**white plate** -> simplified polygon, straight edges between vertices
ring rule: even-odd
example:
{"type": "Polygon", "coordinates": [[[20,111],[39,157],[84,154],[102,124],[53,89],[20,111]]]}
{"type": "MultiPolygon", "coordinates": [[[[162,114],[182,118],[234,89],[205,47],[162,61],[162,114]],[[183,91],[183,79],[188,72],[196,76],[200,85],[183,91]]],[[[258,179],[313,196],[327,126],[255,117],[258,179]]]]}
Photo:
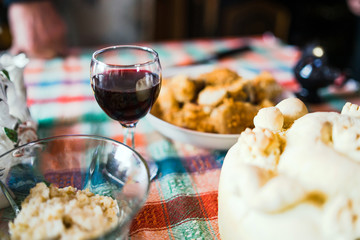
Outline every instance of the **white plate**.
{"type": "MultiPolygon", "coordinates": [[[[222,134],[201,132],[188,129],[176,126],[160,119],[149,113],[146,117],[149,122],[153,127],[156,130],[166,137],[173,140],[189,144],[208,149],[224,150],[228,150],[231,146],[235,144],[240,134],[222,134]]],[[[211,65],[200,65],[202,66],[188,67],[184,67],[176,69],[171,69],[171,71],[164,72],[164,76],[171,76],[177,74],[185,74],[191,76],[196,76],[201,73],[209,72],[215,67],[211,65]]],[[[289,97],[293,97],[294,95],[292,92],[284,91],[279,98],[278,101],[289,97]]],[[[245,74],[241,71],[239,71],[239,74],[244,77],[254,77],[249,75],[245,76],[245,74]]]]}
{"type": "Polygon", "coordinates": [[[156,117],[149,113],[146,118],[155,129],[167,138],[189,144],[204,148],[211,149],[227,150],[234,144],[235,144],[240,134],[224,134],[208,133],[191,130],[176,126],[160,119],[156,117]]]}

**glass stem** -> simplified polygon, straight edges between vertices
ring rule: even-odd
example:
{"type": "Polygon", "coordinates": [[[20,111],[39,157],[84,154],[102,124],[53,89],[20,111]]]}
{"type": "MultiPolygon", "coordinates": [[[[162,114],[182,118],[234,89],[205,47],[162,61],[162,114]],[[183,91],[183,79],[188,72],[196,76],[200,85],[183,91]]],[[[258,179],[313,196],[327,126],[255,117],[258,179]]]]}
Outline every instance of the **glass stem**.
{"type": "Polygon", "coordinates": [[[134,150],[135,148],[135,133],[136,123],[131,123],[133,124],[121,124],[124,130],[123,142],[126,146],[127,144],[127,140],[130,134],[131,142],[131,146],[134,150]]]}

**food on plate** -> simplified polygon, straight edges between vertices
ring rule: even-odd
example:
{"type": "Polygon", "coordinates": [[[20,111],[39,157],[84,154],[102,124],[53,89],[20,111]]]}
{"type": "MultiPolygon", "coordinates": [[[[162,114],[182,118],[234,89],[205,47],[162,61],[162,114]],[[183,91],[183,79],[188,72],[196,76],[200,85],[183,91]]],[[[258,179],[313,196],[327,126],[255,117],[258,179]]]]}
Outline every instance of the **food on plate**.
{"type": "Polygon", "coordinates": [[[176,99],[175,100],[181,103],[188,102],[192,101],[195,98],[196,94],[197,87],[195,82],[190,80],[187,76],[183,75],[178,75],[171,79],[171,80],[169,84],[170,89],[174,88],[177,92],[177,94],[172,96],[176,99]]]}
{"type": "Polygon", "coordinates": [[[214,70],[213,71],[201,74],[199,77],[201,79],[205,82],[206,85],[219,85],[219,83],[222,84],[227,85],[232,83],[238,80],[239,76],[236,72],[231,70],[232,69],[224,68],[218,68],[214,70]]]}
{"type": "Polygon", "coordinates": [[[90,239],[98,237],[115,227],[119,220],[119,208],[116,200],[106,196],[95,195],[88,190],[78,190],[73,187],[58,188],[52,185],[48,187],[43,183],[38,183],[35,187],[30,190],[30,194],[26,198],[21,205],[21,210],[13,222],[9,222],[9,228],[11,239],[15,240],[30,239],[90,239]]]}
{"type": "Polygon", "coordinates": [[[242,77],[235,72],[227,68],[219,68],[212,71],[200,75],[194,78],[184,75],[177,75],[164,80],[160,94],[151,111],[153,115],[165,121],[178,126],[193,130],[204,132],[227,134],[238,134],[248,127],[253,127],[253,119],[260,108],[274,106],[276,97],[278,97],[282,91],[280,86],[269,72],[262,72],[252,79],[246,79],[242,77]]]}
{"type": "Polygon", "coordinates": [[[221,238],[225,240],[234,239],[270,239],[317,240],[360,239],[360,192],[359,188],[360,180],[360,109],[358,105],[349,103],[345,104],[341,113],[333,112],[318,112],[308,113],[304,104],[298,98],[290,98],[282,101],[274,107],[261,109],[254,119],[254,129],[248,128],[241,133],[237,143],[231,147],[226,156],[221,171],[219,186],[218,221],[221,238]]]}
{"type": "Polygon", "coordinates": [[[235,101],[231,99],[226,99],[223,103],[216,108],[214,108],[210,115],[211,123],[213,123],[216,132],[234,134],[239,133],[247,127],[252,127],[253,119],[260,107],[251,104],[247,102],[235,101]]]}

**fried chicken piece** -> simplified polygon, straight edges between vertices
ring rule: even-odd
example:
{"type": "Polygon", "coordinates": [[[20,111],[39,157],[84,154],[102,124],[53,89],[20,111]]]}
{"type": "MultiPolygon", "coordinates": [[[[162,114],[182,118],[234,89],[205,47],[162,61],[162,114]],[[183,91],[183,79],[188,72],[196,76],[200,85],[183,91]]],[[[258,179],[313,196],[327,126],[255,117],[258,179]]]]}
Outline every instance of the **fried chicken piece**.
{"type": "Polygon", "coordinates": [[[177,111],[180,109],[180,105],[178,101],[176,100],[172,90],[171,91],[170,85],[168,81],[164,80],[158,98],[154,104],[152,108],[151,113],[156,116],[165,120],[163,116],[166,113],[170,112],[177,111]]]}
{"type": "Polygon", "coordinates": [[[227,96],[227,91],[225,88],[221,87],[211,86],[207,86],[209,87],[205,87],[202,91],[201,90],[198,96],[197,103],[200,105],[212,106],[216,106],[220,104],[227,96]]]}
{"type": "Polygon", "coordinates": [[[219,133],[226,134],[235,134],[240,133],[247,128],[252,128],[254,127],[253,123],[253,119],[256,115],[259,109],[259,107],[246,102],[235,102],[231,99],[226,99],[223,104],[213,110],[210,116],[210,118],[213,123],[215,127],[215,131],[219,133]]]}
{"type": "Polygon", "coordinates": [[[209,111],[205,108],[199,105],[192,103],[186,103],[180,111],[174,114],[174,124],[178,126],[198,131],[205,132],[214,132],[214,126],[212,122],[210,120],[210,115],[209,111]]]}
{"type": "Polygon", "coordinates": [[[261,102],[265,99],[273,100],[275,98],[282,92],[281,87],[274,78],[271,73],[265,71],[263,72],[262,72],[253,79],[253,83],[255,91],[256,99],[256,103],[260,103],[261,102]]]}
{"type": "Polygon", "coordinates": [[[230,84],[236,80],[240,77],[236,72],[226,68],[219,68],[207,73],[201,74],[198,78],[204,80],[206,85],[225,85],[230,84]]]}
{"type": "Polygon", "coordinates": [[[219,68],[207,73],[203,74],[198,77],[193,79],[188,76],[182,75],[178,75],[168,79],[164,79],[161,91],[159,96],[151,111],[152,114],[174,125],[202,132],[214,132],[226,134],[234,134],[242,132],[247,127],[254,128],[253,119],[260,108],[274,106],[272,99],[281,92],[281,88],[271,74],[267,72],[263,72],[253,79],[249,80],[245,80],[234,71],[226,68],[219,68]]]}
{"type": "Polygon", "coordinates": [[[169,85],[173,93],[173,95],[178,102],[182,103],[192,101],[195,97],[197,93],[197,90],[196,85],[193,80],[190,80],[188,76],[182,75],[177,75],[173,77],[172,77],[169,83],[169,85]]]}
{"type": "Polygon", "coordinates": [[[246,101],[253,102],[255,98],[255,92],[251,81],[240,78],[239,78],[230,84],[231,85],[226,86],[226,89],[230,98],[234,99],[236,101],[246,101]]]}
{"type": "Polygon", "coordinates": [[[223,102],[225,98],[231,98],[235,101],[252,101],[255,97],[255,93],[252,84],[252,82],[248,80],[244,80],[240,77],[234,81],[230,84],[226,85],[217,85],[215,86],[211,85],[206,87],[199,93],[197,103],[201,105],[212,106],[217,106],[223,102]]]}

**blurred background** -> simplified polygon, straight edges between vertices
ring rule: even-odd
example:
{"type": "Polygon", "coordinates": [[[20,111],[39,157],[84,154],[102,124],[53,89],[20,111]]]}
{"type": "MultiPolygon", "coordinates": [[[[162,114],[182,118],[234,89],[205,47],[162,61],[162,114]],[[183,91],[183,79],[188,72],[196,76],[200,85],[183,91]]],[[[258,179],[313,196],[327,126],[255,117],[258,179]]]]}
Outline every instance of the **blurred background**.
{"type": "MultiPolygon", "coordinates": [[[[257,35],[265,33],[271,33],[280,39],[285,43],[302,47],[311,42],[315,41],[324,46],[328,53],[330,64],[340,68],[348,67],[355,46],[356,26],[356,16],[351,13],[345,0],[340,1],[330,0],[325,1],[313,0],[294,1],[278,0],[116,0],[107,2],[121,1],[123,5],[122,12],[127,15],[121,19],[129,22],[116,25],[121,31],[123,38],[118,39],[118,43],[140,42],[149,41],[163,41],[185,39],[257,35]]],[[[7,8],[1,4],[0,17],[0,50],[8,49],[12,43],[7,18],[7,8]]],[[[71,16],[71,10],[76,11],[77,18],[92,14],[91,10],[78,11],[73,7],[61,10],[71,16]]],[[[89,32],[89,28],[76,27],[75,21],[70,20],[69,32],[89,32]]],[[[73,40],[72,45],[91,45],[93,38],[85,35],[87,41],[80,43],[73,40]]],[[[82,0],[94,6],[97,0],[82,0]]],[[[112,21],[110,13],[105,20],[112,21]]],[[[94,23],[89,22],[88,26],[95,28],[94,23]]],[[[104,28],[104,32],[112,32],[104,28]]],[[[96,15],[92,15],[95,20],[96,15]]]]}
{"type": "Polygon", "coordinates": [[[156,20],[154,38],[158,40],[167,39],[210,37],[237,36],[255,35],[270,32],[286,43],[302,47],[311,42],[316,42],[324,46],[329,55],[329,63],[340,67],[346,67],[349,63],[355,42],[356,30],[356,18],[350,11],[345,0],[329,0],[325,1],[313,0],[294,1],[278,0],[196,0],[164,1],[158,0],[156,5],[158,13],[156,20]]]}

